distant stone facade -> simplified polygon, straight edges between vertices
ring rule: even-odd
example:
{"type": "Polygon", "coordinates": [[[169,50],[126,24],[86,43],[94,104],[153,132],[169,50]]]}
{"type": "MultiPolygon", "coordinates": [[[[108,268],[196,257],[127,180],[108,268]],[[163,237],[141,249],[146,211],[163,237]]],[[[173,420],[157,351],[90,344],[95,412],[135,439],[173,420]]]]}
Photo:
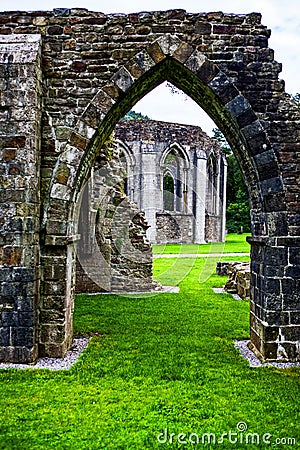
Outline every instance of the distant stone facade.
{"type": "Polygon", "coordinates": [[[152,243],[203,243],[209,241],[225,241],[226,180],[227,166],[226,159],[217,142],[202,131],[200,127],[180,124],[149,120],[120,121],[116,128],[114,136],[124,163],[124,170],[126,174],[124,189],[130,200],[134,201],[144,213],[149,224],[148,237],[152,243]]]}
{"type": "MultiPolygon", "coordinates": [[[[102,148],[119,121],[141,98],[166,80],[182,90],[210,115],[229,143],[238,161],[249,191],[252,230],[251,245],[250,332],[251,342],[263,360],[300,361],[300,157],[300,108],[285,91],[283,81],[278,77],[283,67],[274,58],[274,51],[267,45],[271,31],[261,23],[261,14],[189,13],[183,10],[154,11],[129,14],[105,14],[78,8],[58,8],[51,11],[21,12],[0,12],[0,77],[1,93],[0,116],[0,355],[0,361],[33,362],[40,355],[63,357],[72,343],[76,261],[76,244],[78,237],[76,205],[97,158],[110,158],[102,148]]],[[[165,187],[173,183],[169,177],[165,187]]]]}

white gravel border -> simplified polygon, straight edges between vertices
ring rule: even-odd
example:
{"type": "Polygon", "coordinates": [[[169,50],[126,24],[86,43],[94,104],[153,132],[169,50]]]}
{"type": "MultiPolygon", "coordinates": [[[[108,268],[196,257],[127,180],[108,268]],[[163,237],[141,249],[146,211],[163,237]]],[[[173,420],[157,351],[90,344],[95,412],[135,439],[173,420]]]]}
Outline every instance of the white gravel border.
{"type": "MultiPolygon", "coordinates": [[[[274,366],[279,368],[300,367],[300,362],[290,363],[292,362],[281,362],[283,363],[275,362],[268,362],[262,363],[252,350],[248,346],[250,340],[235,340],[234,343],[235,347],[238,349],[241,356],[248,360],[250,367],[274,366]]],[[[218,294],[230,294],[223,288],[213,288],[213,291],[218,294]]],[[[237,294],[231,294],[235,300],[244,300],[237,294]]]]}
{"type": "Polygon", "coordinates": [[[275,366],[274,367],[282,368],[299,367],[300,367],[300,362],[290,363],[292,362],[285,362],[281,363],[277,362],[270,362],[262,363],[258,357],[249,349],[248,345],[250,341],[248,340],[235,340],[234,343],[235,347],[240,351],[241,356],[248,360],[249,362],[250,367],[275,366]]]}
{"type": "Polygon", "coordinates": [[[89,338],[85,337],[79,338],[74,338],[72,345],[66,354],[64,358],[51,358],[47,357],[38,359],[37,364],[24,364],[4,363],[0,363],[0,369],[38,369],[61,370],[68,370],[75,364],[82,353],[87,347],[89,342],[89,338]]]}

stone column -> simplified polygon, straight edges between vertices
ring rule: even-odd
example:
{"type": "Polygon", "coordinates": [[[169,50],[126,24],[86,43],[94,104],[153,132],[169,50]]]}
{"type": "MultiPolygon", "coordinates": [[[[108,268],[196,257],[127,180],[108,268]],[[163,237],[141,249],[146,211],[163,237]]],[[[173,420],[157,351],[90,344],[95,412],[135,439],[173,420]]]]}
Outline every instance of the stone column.
{"type": "Polygon", "coordinates": [[[40,163],[40,133],[41,99],[42,92],[41,85],[40,53],[41,41],[40,35],[16,35],[0,36],[0,73],[1,95],[0,126],[1,177],[0,184],[0,334],[0,361],[15,362],[33,362],[37,357],[38,352],[37,339],[37,311],[39,299],[40,270],[39,263],[40,199],[39,193],[40,163]]]}
{"type": "Polygon", "coordinates": [[[196,166],[194,169],[194,177],[195,205],[194,212],[195,225],[194,234],[194,243],[205,243],[205,214],[207,173],[206,175],[207,166],[207,162],[206,153],[201,150],[197,153],[196,166]]]}
{"type": "Polygon", "coordinates": [[[75,264],[76,262],[74,245],[79,236],[68,237],[51,235],[47,236],[43,248],[42,262],[43,270],[43,279],[41,292],[42,296],[42,301],[40,305],[39,318],[39,356],[64,357],[66,352],[72,343],[73,333],[73,317],[74,301],[75,279],[75,264]]]}
{"type": "Polygon", "coordinates": [[[141,180],[140,205],[140,209],[145,212],[146,219],[150,227],[147,231],[147,236],[151,243],[156,243],[156,212],[157,212],[160,199],[160,192],[158,188],[158,179],[155,148],[150,144],[143,144],[142,149],[140,171],[141,180]]]}
{"type": "Polygon", "coordinates": [[[216,173],[214,174],[215,180],[214,192],[213,194],[215,198],[214,205],[214,214],[219,217],[220,213],[221,200],[220,197],[220,192],[221,172],[221,158],[219,157],[217,158],[216,159],[216,173]]]}
{"type": "Polygon", "coordinates": [[[268,361],[300,361],[300,327],[299,323],[300,311],[299,299],[300,283],[300,237],[252,237],[247,239],[251,246],[251,287],[250,336],[252,348],[261,359],[268,361]]]}

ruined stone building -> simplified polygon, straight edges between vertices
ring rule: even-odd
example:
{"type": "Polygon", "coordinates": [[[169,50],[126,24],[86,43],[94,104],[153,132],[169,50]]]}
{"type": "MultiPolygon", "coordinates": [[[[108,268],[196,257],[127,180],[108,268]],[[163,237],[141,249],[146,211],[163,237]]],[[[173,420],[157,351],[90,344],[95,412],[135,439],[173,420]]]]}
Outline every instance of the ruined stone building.
{"type": "MultiPolygon", "coordinates": [[[[116,144],[110,143],[108,152],[112,154],[106,161],[96,160],[90,177],[82,191],[80,200],[77,204],[76,213],[78,225],[78,239],[76,247],[76,293],[116,292],[120,293],[150,291],[159,289],[159,285],[152,280],[152,249],[145,233],[149,227],[144,212],[139,210],[138,206],[128,198],[124,190],[124,183],[127,177],[122,162],[119,158],[119,151],[116,144]]],[[[108,149],[103,149],[104,154],[108,149]]]]}
{"type": "Polygon", "coordinates": [[[223,241],[225,237],[226,179],[226,159],[216,141],[210,138],[202,131],[200,127],[147,120],[137,120],[135,121],[119,121],[115,131],[115,141],[118,146],[126,175],[124,189],[129,199],[136,203],[140,210],[144,211],[149,225],[148,236],[151,243],[202,243],[208,241],[223,241]]]}
{"type": "Polygon", "coordinates": [[[78,231],[80,239],[77,243],[76,292],[92,292],[111,291],[116,292],[147,291],[159,288],[152,278],[152,255],[150,243],[201,243],[207,240],[216,241],[224,241],[225,233],[226,159],[216,141],[208,137],[199,127],[147,120],[135,121],[121,121],[117,124],[112,141],[108,144],[113,157],[104,163],[95,163],[78,205],[78,231]]]}

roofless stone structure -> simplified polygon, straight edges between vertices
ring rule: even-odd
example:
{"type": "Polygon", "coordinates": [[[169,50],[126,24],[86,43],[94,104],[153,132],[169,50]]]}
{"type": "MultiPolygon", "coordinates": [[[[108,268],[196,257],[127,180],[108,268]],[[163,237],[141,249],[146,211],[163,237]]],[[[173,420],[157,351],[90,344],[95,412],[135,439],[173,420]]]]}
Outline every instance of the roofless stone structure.
{"type": "Polygon", "coordinates": [[[192,98],[207,112],[224,134],[236,156],[248,186],[251,205],[252,234],[251,243],[251,342],[262,358],[269,360],[299,360],[300,348],[299,270],[300,266],[299,176],[300,114],[297,106],[284,91],[284,83],[278,77],[282,66],[274,60],[274,53],[268,46],[270,31],[261,22],[260,13],[241,15],[210,13],[190,14],[183,10],[107,15],[82,9],[56,9],[51,12],[17,12],[0,14],[0,77],[1,93],[0,116],[1,159],[0,274],[1,291],[0,304],[0,361],[34,361],[38,355],[63,356],[72,341],[72,330],[76,229],[75,205],[97,157],[102,163],[109,157],[102,148],[118,121],[142,97],[163,81],[168,80],[192,98]]]}
{"type": "Polygon", "coordinates": [[[126,120],[118,122],[114,136],[122,156],[126,176],[125,187],[126,194],[144,211],[149,225],[148,238],[153,243],[203,243],[209,241],[225,241],[226,179],[227,165],[225,156],[216,140],[209,137],[200,127],[180,124],[149,120],[126,120]]]}

